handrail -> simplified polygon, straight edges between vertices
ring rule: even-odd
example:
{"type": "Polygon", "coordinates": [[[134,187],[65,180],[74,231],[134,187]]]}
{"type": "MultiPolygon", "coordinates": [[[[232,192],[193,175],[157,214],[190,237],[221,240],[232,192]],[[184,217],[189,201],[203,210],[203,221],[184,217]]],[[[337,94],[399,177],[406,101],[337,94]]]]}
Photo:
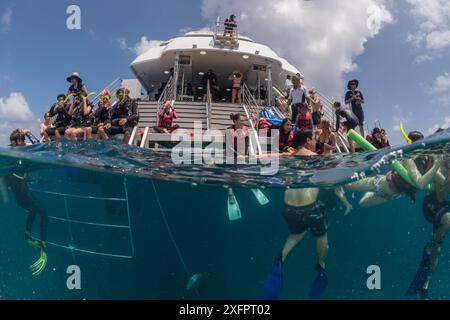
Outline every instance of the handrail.
{"type": "Polygon", "coordinates": [[[95,106],[98,102],[102,91],[107,90],[109,91],[111,95],[113,95],[115,91],[121,87],[122,82],[122,78],[117,78],[113,81],[100,92],[96,94],[96,96],[92,99],[91,103],[95,106]]]}
{"type": "Polygon", "coordinates": [[[212,105],[212,96],[210,86],[210,82],[208,79],[207,84],[207,93],[206,110],[207,130],[211,129],[210,128],[211,121],[212,105]]]}
{"type": "Polygon", "coordinates": [[[257,103],[255,99],[249,90],[245,82],[242,87],[242,96],[243,98],[242,105],[252,128],[257,146],[257,150],[258,154],[262,154],[262,150],[258,136],[257,129],[257,123],[254,123],[253,116],[259,117],[259,114],[261,110],[260,106],[257,103]]]}
{"type": "Polygon", "coordinates": [[[238,44],[239,33],[238,28],[237,26],[232,28],[234,29],[232,30],[225,30],[225,21],[221,21],[219,16],[216,22],[214,28],[214,38],[213,36],[214,43],[216,43],[221,40],[228,39],[233,40],[232,46],[238,44]]]}
{"type": "Polygon", "coordinates": [[[168,81],[157,103],[156,114],[156,125],[158,125],[158,120],[162,105],[168,100],[172,100],[176,99],[173,96],[174,82],[174,78],[175,77],[171,76],[168,81]]]}

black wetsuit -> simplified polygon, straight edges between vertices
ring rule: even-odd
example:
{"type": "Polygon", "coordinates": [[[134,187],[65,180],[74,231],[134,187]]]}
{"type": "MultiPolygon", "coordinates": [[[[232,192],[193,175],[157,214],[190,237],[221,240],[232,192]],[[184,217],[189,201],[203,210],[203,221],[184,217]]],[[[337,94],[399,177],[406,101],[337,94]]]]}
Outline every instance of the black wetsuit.
{"type": "Polygon", "coordinates": [[[97,134],[98,129],[98,125],[110,123],[110,109],[108,108],[102,107],[98,107],[95,112],[94,117],[94,123],[92,127],[93,131],[93,134],[97,134]]]}
{"type": "Polygon", "coordinates": [[[441,222],[442,218],[446,213],[450,211],[450,201],[446,200],[441,203],[437,198],[437,194],[434,192],[427,195],[424,199],[422,207],[422,211],[424,216],[426,220],[432,224],[434,231],[441,226],[441,222]]]}
{"type": "Polygon", "coordinates": [[[62,135],[64,135],[66,129],[70,124],[71,120],[71,116],[68,113],[68,106],[66,105],[62,106],[64,107],[59,107],[58,104],[54,104],[51,108],[49,112],[49,116],[53,118],[54,118],[54,126],[55,127],[46,129],[46,133],[50,136],[54,136],[56,132],[56,130],[62,135]]]}
{"type": "Polygon", "coordinates": [[[32,234],[32,226],[37,214],[40,216],[40,233],[41,241],[45,242],[47,238],[48,218],[47,212],[39,206],[38,201],[31,193],[29,187],[29,179],[26,171],[22,168],[18,168],[10,175],[5,177],[5,181],[8,188],[14,197],[17,205],[21,207],[28,212],[25,231],[26,231],[26,238],[32,234]]]}
{"type": "Polygon", "coordinates": [[[356,115],[351,111],[347,109],[341,107],[336,109],[335,113],[336,117],[336,133],[339,129],[340,125],[340,117],[343,117],[345,120],[345,125],[347,129],[347,130],[354,129],[360,124],[358,119],[356,115]]]}
{"type": "MultiPolygon", "coordinates": [[[[88,116],[84,115],[83,108],[83,103],[81,103],[75,107],[74,108],[75,110],[71,120],[71,127],[74,128],[82,128],[90,126],[93,124],[93,116],[92,111],[88,116]]],[[[90,104],[88,105],[92,107],[90,104]]]]}
{"type": "Polygon", "coordinates": [[[110,113],[111,122],[111,128],[105,131],[108,135],[121,134],[128,132],[130,133],[139,121],[138,106],[136,100],[128,99],[124,102],[115,104],[111,109],[111,115],[110,113]],[[128,120],[124,127],[119,125],[120,120],[125,118],[128,120]]]}

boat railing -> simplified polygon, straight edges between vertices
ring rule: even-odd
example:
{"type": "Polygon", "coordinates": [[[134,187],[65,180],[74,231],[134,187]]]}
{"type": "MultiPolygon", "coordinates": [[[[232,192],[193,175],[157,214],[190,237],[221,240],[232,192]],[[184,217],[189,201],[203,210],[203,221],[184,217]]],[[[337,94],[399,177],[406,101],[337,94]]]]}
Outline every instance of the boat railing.
{"type": "Polygon", "coordinates": [[[207,130],[211,129],[210,128],[211,122],[212,104],[212,97],[210,85],[210,81],[208,79],[207,86],[207,92],[206,111],[206,118],[207,130]]]}
{"type": "Polygon", "coordinates": [[[239,32],[237,26],[230,27],[227,29],[225,25],[225,21],[220,20],[220,16],[216,21],[214,28],[214,43],[217,45],[234,47],[238,47],[239,43],[238,39],[239,37],[239,32]]]}
{"type": "MultiPolygon", "coordinates": [[[[262,150],[258,136],[258,126],[257,128],[258,122],[258,118],[261,111],[261,108],[256,101],[254,97],[245,83],[244,83],[242,87],[242,102],[243,108],[245,112],[251,127],[251,132],[253,133],[254,139],[250,138],[251,145],[253,139],[257,149],[255,153],[262,154],[262,150]]],[[[255,148],[250,148],[253,149],[255,148]]]]}
{"type": "Polygon", "coordinates": [[[157,103],[156,114],[156,125],[158,125],[159,113],[160,115],[161,108],[164,103],[169,100],[170,101],[175,100],[174,93],[174,78],[175,77],[171,76],[168,81],[157,103]]]}
{"type": "Polygon", "coordinates": [[[115,92],[119,89],[121,88],[122,82],[122,78],[117,78],[108,85],[101,91],[95,95],[95,96],[91,101],[92,105],[97,105],[100,99],[100,96],[103,91],[108,90],[111,96],[115,96],[115,92]]]}
{"type": "MultiPolygon", "coordinates": [[[[321,100],[323,107],[323,111],[325,118],[327,118],[330,122],[331,127],[335,129],[337,119],[335,114],[333,110],[333,107],[334,99],[330,99],[322,93],[318,91],[317,92],[318,96],[322,99],[321,100]]],[[[336,141],[338,151],[341,152],[341,150],[339,147],[339,143],[341,144],[341,148],[346,152],[348,153],[349,149],[347,145],[349,143],[345,142],[348,141],[346,137],[339,131],[337,133],[336,131],[337,139],[337,143],[336,141]]]]}

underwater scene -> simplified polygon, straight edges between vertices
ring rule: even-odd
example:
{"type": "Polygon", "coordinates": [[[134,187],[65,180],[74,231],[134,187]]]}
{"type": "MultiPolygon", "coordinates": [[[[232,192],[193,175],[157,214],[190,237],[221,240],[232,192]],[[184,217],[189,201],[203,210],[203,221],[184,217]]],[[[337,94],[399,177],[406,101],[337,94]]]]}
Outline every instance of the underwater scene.
{"type": "MultiPolygon", "coordinates": [[[[359,299],[418,299],[419,288],[409,296],[405,295],[423,262],[424,247],[433,237],[433,225],[424,218],[422,204],[425,197],[434,189],[416,191],[414,202],[407,196],[393,197],[377,206],[361,208],[359,203],[364,193],[346,186],[357,180],[386,175],[395,159],[401,162],[419,157],[431,157],[446,169],[450,149],[450,130],[407,146],[351,155],[332,155],[325,157],[280,157],[279,171],[270,175],[261,175],[261,165],[217,165],[173,164],[170,153],[141,149],[112,142],[62,142],[11,149],[0,149],[1,216],[0,249],[0,299],[274,299],[273,290],[277,291],[277,298],[289,300],[309,299],[317,278],[316,236],[310,231],[283,263],[282,288],[268,284],[274,276],[274,259],[280,252],[290,232],[283,215],[286,190],[314,188],[327,189],[342,187],[353,209],[349,213],[338,200],[324,202],[328,223],[328,253],[326,259],[327,287],[321,294],[322,299],[352,300],[359,299]],[[76,291],[69,288],[69,266],[78,266],[81,286],[76,291]],[[379,268],[378,288],[373,289],[368,285],[371,265],[379,268]],[[45,230],[47,246],[44,254],[35,246],[45,230]],[[30,216],[34,207],[34,221],[30,216]],[[23,235],[30,229],[29,237],[23,235]]],[[[434,266],[427,290],[430,299],[450,299],[450,257],[447,240],[440,241],[439,263],[434,266]]]]}

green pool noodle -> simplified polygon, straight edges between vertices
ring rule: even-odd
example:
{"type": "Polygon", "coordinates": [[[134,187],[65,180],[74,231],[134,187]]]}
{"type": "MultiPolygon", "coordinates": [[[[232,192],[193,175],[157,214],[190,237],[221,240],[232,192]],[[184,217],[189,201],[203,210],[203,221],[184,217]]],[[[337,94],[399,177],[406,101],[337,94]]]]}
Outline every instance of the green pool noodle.
{"type": "MultiPolygon", "coordinates": [[[[377,149],[369,142],[355,131],[352,129],[350,129],[347,134],[347,137],[352,140],[356,143],[365,151],[376,151],[377,149]]],[[[414,187],[416,187],[409,174],[405,167],[399,162],[395,160],[392,161],[392,166],[393,168],[400,176],[402,178],[408,183],[414,187]]]]}
{"type": "Polygon", "coordinates": [[[276,94],[280,97],[280,96],[284,96],[284,94],[279,91],[274,85],[272,88],[272,89],[275,93],[276,94]]]}

